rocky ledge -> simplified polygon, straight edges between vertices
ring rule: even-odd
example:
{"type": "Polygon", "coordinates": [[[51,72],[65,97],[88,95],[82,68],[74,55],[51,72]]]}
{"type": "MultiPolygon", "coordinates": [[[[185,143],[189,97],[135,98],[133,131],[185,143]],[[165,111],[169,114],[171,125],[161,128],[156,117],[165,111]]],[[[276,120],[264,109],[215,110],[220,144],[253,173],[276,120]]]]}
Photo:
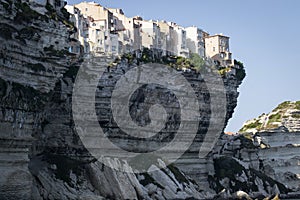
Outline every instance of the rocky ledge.
{"type": "MultiPolygon", "coordinates": [[[[70,36],[75,30],[73,25],[68,20],[68,15],[63,8],[57,8],[50,4],[41,5],[37,3],[17,0],[1,0],[0,9],[1,24],[0,43],[0,138],[1,147],[0,164],[2,175],[0,179],[0,199],[99,199],[103,198],[116,199],[184,199],[188,198],[201,199],[213,198],[218,190],[208,184],[211,168],[206,158],[199,160],[198,155],[204,136],[211,121],[210,96],[215,94],[218,99],[218,88],[214,87],[209,91],[205,82],[199,73],[193,69],[183,70],[175,67],[191,84],[192,88],[198,95],[201,108],[201,115],[199,129],[191,146],[183,157],[176,163],[170,165],[165,161],[158,159],[156,163],[148,167],[154,172],[138,173],[127,173],[112,169],[100,163],[86,150],[77,133],[72,115],[72,98],[73,86],[78,69],[83,60],[77,55],[68,53],[70,36]]],[[[111,140],[122,141],[118,144],[135,148],[140,146],[134,144],[146,144],[141,140],[121,136],[122,132],[116,127],[109,109],[109,100],[114,85],[119,78],[130,69],[146,64],[136,58],[126,55],[115,65],[109,65],[110,59],[94,58],[106,70],[97,87],[95,106],[100,123],[111,140]]],[[[220,131],[225,127],[237,104],[238,88],[244,76],[240,76],[237,70],[222,72],[221,79],[224,85],[226,106],[225,120],[220,131]]],[[[142,98],[140,94],[136,93],[131,101],[132,112],[138,116],[142,112],[139,123],[143,124],[149,120],[147,104],[154,104],[157,98],[142,98]]],[[[150,85],[142,89],[148,92],[148,96],[156,95],[167,109],[179,108],[175,98],[167,90],[150,85]],[[169,104],[170,99],[173,103],[169,104]]],[[[167,143],[180,123],[175,114],[170,116],[168,127],[161,135],[167,143]]],[[[111,167],[132,170],[129,164],[111,160],[111,167]]],[[[150,148],[159,148],[159,138],[155,138],[146,145],[150,148]]],[[[166,62],[162,58],[152,62],[166,62]]],[[[180,84],[176,88],[180,90],[180,84]]]]}
{"type": "Polygon", "coordinates": [[[299,120],[298,116],[299,110],[299,101],[295,102],[286,101],[280,104],[274,110],[267,114],[263,114],[257,118],[247,121],[241,129],[239,134],[233,136],[225,135],[220,139],[211,156],[214,169],[211,178],[211,185],[220,192],[219,196],[226,197],[237,190],[241,190],[249,194],[249,197],[258,198],[265,196],[278,195],[282,198],[294,198],[296,199],[300,197],[300,171],[299,162],[300,164],[299,149],[300,145],[299,120]]]}

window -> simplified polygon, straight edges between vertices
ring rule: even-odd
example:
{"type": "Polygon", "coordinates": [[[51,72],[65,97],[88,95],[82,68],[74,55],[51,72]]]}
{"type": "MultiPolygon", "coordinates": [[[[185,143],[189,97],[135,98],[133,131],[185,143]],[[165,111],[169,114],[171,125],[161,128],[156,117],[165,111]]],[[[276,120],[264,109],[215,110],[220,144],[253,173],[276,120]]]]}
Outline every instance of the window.
{"type": "Polygon", "coordinates": [[[215,51],[215,47],[213,47],[213,51],[215,51]]]}
{"type": "Polygon", "coordinates": [[[88,8],[85,8],[85,11],[88,11],[88,8]]]}
{"type": "Polygon", "coordinates": [[[113,52],[116,51],[116,46],[112,46],[112,50],[113,52]]]}

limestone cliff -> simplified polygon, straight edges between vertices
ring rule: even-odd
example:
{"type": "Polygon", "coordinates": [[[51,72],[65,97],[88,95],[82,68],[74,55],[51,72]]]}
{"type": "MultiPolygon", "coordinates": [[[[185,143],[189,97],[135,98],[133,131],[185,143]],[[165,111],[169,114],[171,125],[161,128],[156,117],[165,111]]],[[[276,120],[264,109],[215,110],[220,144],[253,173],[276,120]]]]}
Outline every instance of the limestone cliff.
{"type": "MultiPolygon", "coordinates": [[[[103,198],[118,199],[180,199],[191,198],[200,199],[211,198],[216,192],[208,189],[207,179],[209,171],[206,165],[206,159],[198,160],[198,151],[210,122],[210,96],[219,92],[216,87],[209,93],[202,76],[194,70],[182,71],[178,69],[189,82],[199,97],[199,101],[201,105],[201,121],[197,135],[191,147],[180,161],[167,167],[165,162],[159,159],[156,165],[148,166],[152,169],[164,168],[150,173],[125,173],[114,170],[98,162],[85,148],[77,134],[72,116],[72,95],[74,81],[79,67],[83,60],[75,55],[68,53],[70,36],[75,30],[64,9],[56,9],[49,4],[43,5],[21,1],[1,0],[0,11],[0,52],[0,141],[1,145],[0,164],[2,175],[0,179],[0,199],[99,199],[103,198]]],[[[143,62],[135,58],[131,60],[125,57],[114,67],[108,67],[110,59],[106,58],[95,58],[91,61],[103,66],[107,69],[99,83],[97,91],[96,105],[99,122],[104,129],[108,129],[108,136],[126,147],[134,148],[145,147],[157,148],[161,145],[159,137],[155,138],[147,144],[143,141],[132,138],[121,136],[122,132],[115,127],[109,107],[109,99],[115,83],[122,75],[132,68],[142,66],[143,62]]],[[[237,89],[243,79],[238,77],[235,70],[223,74],[222,79],[226,93],[226,118],[222,127],[223,129],[236,107],[238,94],[237,89]]],[[[176,99],[168,90],[151,85],[141,88],[148,92],[149,97],[156,95],[163,105],[177,108],[176,99]]],[[[147,112],[147,103],[154,104],[157,98],[148,98],[149,102],[144,102],[138,91],[133,97],[131,104],[132,112],[137,114],[141,107],[147,112]]],[[[176,116],[167,122],[171,128],[162,133],[163,142],[171,141],[173,133],[180,122],[176,116]]],[[[122,167],[130,168],[127,164],[112,161],[111,163],[115,168],[122,167]]],[[[141,116],[141,123],[148,120],[147,114],[141,116]]]]}
{"type": "Polygon", "coordinates": [[[293,102],[287,101],[278,105],[274,110],[267,114],[263,113],[262,115],[257,118],[250,120],[247,121],[243,126],[239,132],[253,132],[253,133],[257,132],[272,131],[295,132],[296,132],[300,130],[300,119],[299,121],[300,115],[300,101],[293,102]]]}
{"type": "Polygon", "coordinates": [[[299,198],[300,194],[300,182],[299,175],[300,171],[299,162],[299,146],[300,140],[298,112],[299,114],[299,102],[291,102],[287,101],[280,104],[274,110],[267,114],[263,114],[257,118],[247,121],[241,129],[239,134],[235,136],[224,135],[218,142],[211,156],[212,169],[210,179],[211,186],[220,193],[219,195],[224,198],[239,190],[245,191],[252,197],[269,196],[278,194],[282,198],[299,198]]]}

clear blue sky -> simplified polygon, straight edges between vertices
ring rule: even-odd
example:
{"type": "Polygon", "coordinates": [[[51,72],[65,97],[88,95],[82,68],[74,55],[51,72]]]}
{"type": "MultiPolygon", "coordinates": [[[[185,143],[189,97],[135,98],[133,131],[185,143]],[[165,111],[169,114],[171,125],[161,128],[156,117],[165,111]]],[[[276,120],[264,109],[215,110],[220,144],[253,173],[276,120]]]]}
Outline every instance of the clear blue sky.
{"type": "MultiPolygon", "coordinates": [[[[222,33],[231,37],[230,44],[231,51],[233,52],[233,57],[243,62],[246,68],[247,76],[239,90],[240,94],[238,101],[238,106],[226,130],[229,131],[237,131],[242,125],[244,121],[258,116],[262,113],[271,111],[279,103],[286,100],[300,100],[300,95],[298,86],[300,86],[300,66],[298,58],[300,58],[300,0],[244,0],[212,0],[214,1],[192,0],[185,1],[179,0],[98,0],[97,2],[106,7],[122,8],[126,16],[132,16],[139,15],[146,19],[153,19],[173,21],[183,26],[188,26],[195,25],[207,31],[211,34],[222,33]]],[[[72,4],[82,2],[79,0],[68,0],[68,4],[72,4]]]]}

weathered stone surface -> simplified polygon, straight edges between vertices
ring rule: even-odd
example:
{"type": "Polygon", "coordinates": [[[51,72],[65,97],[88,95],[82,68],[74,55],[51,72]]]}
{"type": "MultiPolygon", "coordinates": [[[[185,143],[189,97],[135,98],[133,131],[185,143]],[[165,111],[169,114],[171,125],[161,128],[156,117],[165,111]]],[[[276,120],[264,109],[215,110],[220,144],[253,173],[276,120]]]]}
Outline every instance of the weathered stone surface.
{"type": "Polygon", "coordinates": [[[285,198],[292,198],[299,197],[300,192],[299,163],[299,149],[300,135],[298,131],[299,118],[296,116],[299,109],[299,102],[284,102],[268,114],[264,114],[253,120],[248,121],[241,130],[242,134],[234,136],[223,135],[214,149],[210,158],[213,158],[214,166],[210,165],[214,171],[210,172],[211,177],[210,182],[212,187],[219,192],[224,188],[232,194],[238,190],[242,190],[252,197],[278,195],[285,198]],[[229,163],[232,167],[227,167],[229,163]]]}
{"type": "MultiPolygon", "coordinates": [[[[10,1],[2,0],[0,7],[0,20],[1,24],[0,43],[0,140],[1,147],[0,158],[0,167],[2,174],[0,178],[0,199],[100,199],[105,198],[128,199],[179,199],[188,198],[203,199],[212,198],[215,192],[207,186],[207,177],[211,170],[207,160],[198,158],[199,149],[208,126],[211,121],[210,100],[210,94],[201,74],[190,71],[185,72],[179,71],[189,82],[197,95],[201,109],[200,124],[196,137],[185,155],[174,165],[168,165],[159,159],[157,165],[150,165],[155,169],[164,166],[161,170],[139,174],[120,172],[112,169],[97,162],[84,147],[75,130],[72,115],[72,93],[74,81],[79,65],[79,59],[67,53],[69,36],[72,31],[72,26],[64,21],[62,14],[58,11],[50,18],[48,11],[43,6],[32,3],[28,5],[23,1],[10,1]]],[[[170,91],[150,84],[142,89],[150,96],[144,102],[140,92],[135,93],[131,100],[132,114],[136,116],[139,125],[148,124],[148,108],[159,100],[172,114],[167,124],[167,128],[145,145],[144,141],[123,135],[114,122],[110,110],[110,100],[115,83],[127,71],[137,66],[137,62],[130,63],[125,59],[116,67],[106,68],[111,59],[95,58],[94,67],[103,66],[106,70],[99,82],[96,94],[96,110],[99,122],[111,140],[129,150],[136,150],[143,149],[147,151],[159,148],[172,140],[172,135],[177,129],[180,123],[178,116],[178,103],[170,91]]],[[[223,128],[231,116],[236,105],[238,93],[237,89],[240,83],[232,73],[222,78],[226,92],[227,101],[226,105],[227,111],[223,128]]],[[[133,171],[129,164],[121,164],[112,159],[111,164],[115,167],[124,167],[133,171]]],[[[176,81],[169,83],[184,95],[181,85],[176,85],[176,81]]],[[[218,94],[218,88],[214,87],[212,93],[218,94]]],[[[87,99],[84,103],[88,104],[91,100],[87,99]]],[[[186,130],[187,135],[192,133],[186,130]]]]}

